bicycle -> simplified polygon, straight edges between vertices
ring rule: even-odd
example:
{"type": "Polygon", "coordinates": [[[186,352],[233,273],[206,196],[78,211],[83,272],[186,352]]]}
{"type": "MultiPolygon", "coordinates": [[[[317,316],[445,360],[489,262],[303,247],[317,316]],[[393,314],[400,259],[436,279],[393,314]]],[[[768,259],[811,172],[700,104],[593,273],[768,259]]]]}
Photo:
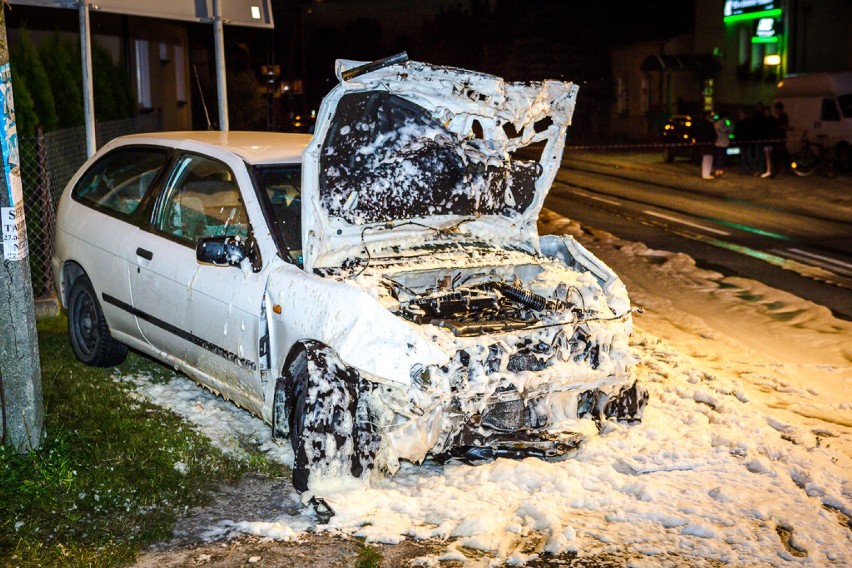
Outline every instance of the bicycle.
{"type": "Polygon", "coordinates": [[[791,168],[795,174],[803,177],[811,175],[818,169],[827,177],[833,177],[835,173],[835,160],[833,147],[825,142],[827,136],[823,134],[817,135],[818,142],[812,142],[807,136],[807,130],[802,137],[800,149],[792,156],[791,163],[791,168]]]}

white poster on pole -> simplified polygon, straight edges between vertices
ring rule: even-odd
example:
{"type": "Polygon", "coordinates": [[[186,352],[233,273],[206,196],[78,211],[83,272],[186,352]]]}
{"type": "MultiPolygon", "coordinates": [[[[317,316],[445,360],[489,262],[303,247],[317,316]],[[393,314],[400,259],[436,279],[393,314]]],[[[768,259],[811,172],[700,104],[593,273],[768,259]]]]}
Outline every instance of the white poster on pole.
{"type": "Polygon", "coordinates": [[[3,255],[5,260],[22,260],[28,255],[28,245],[26,235],[26,229],[23,211],[23,204],[21,203],[16,207],[0,207],[0,222],[2,224],[3,255]]]}
{"type": "Polygon", "coordinates": [[[18,139],[15,120],[11,72],[10,64],[0,65],[0,106],[2,113],[0,120],[0,146],[2,150],[4,175],[7,189],[9,206],[0,208],[0,225],[2,229],[3,253],[4,260],[21,260],[27,257],[28,248],[24,210],[23,193],[19,160],[18,139]]]}

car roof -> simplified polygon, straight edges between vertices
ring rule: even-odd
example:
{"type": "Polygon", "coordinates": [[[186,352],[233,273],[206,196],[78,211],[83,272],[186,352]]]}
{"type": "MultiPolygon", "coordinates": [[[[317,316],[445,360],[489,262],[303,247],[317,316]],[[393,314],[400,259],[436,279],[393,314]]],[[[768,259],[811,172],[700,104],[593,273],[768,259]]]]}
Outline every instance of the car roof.
{"type": "Polygon", "coordinates": [[[265,132],[233,131],[177,131],[175,132],[159,132],[131,135],[122,137],[118,140],[136,143],[146,143],[176,147],[185,142],[191,143],[195,146],[207,146],[232,152],[250,164],[281,163],[301,163],[301,157],[312,136],[308,134],[265,132]]]}

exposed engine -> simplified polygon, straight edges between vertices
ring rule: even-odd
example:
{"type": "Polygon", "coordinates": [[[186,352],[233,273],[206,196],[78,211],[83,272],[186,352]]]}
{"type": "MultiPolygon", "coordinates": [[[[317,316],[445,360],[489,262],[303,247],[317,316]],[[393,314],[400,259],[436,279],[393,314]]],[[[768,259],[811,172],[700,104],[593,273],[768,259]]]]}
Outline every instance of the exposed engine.
{"type": "Polygon", "coordinates": [[[439,288],[432,294],[415,297],[400,303],[399,315],[415,323],[421,324],[428,323],[451,330],[457,336],[475,336],[491,333],[509,331],[527,328],[539,323],[544,315],[565,312],[569,305],[561,299],[548,299],[520,286],[497,281],[492,281],[454,289],[439,288]]]}

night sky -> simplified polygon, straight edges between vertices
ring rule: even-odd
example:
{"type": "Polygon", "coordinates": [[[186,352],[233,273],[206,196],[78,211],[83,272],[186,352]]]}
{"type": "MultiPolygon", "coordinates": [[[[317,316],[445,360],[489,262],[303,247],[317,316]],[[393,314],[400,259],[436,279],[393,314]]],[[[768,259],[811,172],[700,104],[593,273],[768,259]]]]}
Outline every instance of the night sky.
{"type": "Polygon", "coordinates": [[[570,0],[468,0],[457,2],[421,2],[406,0],[338,0],[312,1],[272,0],[276,27],[273,51],[287,74],[305,78],[310,102],[321,97],[333,81],[333,63],[335,59],[373,60],[406,50],[411,59],[478,70],[499,75],[509,80],[566,79],[585,85],[587,91],[609,92],[610,73],[609,48],[615,45],[654,39],[667,39],[691,31],[694,24],[694,0],[680,0],[585,2],[570,0]]]}

